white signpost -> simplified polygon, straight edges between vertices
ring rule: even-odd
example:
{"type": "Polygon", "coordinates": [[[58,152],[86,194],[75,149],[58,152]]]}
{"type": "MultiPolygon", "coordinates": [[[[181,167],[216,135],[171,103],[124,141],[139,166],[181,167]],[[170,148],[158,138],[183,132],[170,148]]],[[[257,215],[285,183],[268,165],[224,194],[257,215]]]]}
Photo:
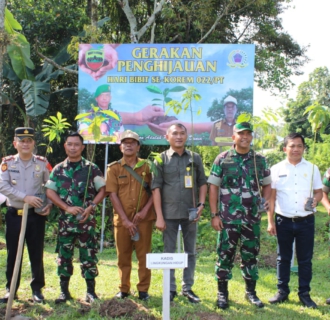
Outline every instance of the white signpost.
{"type": "Polygon", "coordinates": [[[161,253],[159,254],[155,253],[147,254],[147,268],[152,269],[163,269],[163,316],[163,320],[170,320],[170,269],[185,269],[188,265],[188,255],[185,253],[161,253]]]}

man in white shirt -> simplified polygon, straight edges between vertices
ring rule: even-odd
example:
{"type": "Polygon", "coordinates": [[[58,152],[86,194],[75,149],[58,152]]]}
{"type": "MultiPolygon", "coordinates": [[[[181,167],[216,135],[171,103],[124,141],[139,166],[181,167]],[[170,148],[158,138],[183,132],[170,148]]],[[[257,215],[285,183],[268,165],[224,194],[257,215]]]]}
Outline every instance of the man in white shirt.
{"type": "Polygon", "coordinates": [[[313,254],[315,225],[314,227],[316,207],[318,202],[322,200],[322,181],[318,167],[307,161],[302,157],[304,152],[305,146],[304,137],[297,133],[291,133],[284,140],[284,148],[287,158],[271,168],[272,185],[272,196],[269,204],[268,219],[268,227],[267,231],[272,235],[277,235],[278,246],[277,251],[277,261],[278,291],[275,296],[268,300],[271,303],[279,303],[287,300],[290,292],[289,286],[290,274],[290,267],[292,256],[294,240],[296,244],[296,251],[298,263],[299,286],[298,295],[301,302],[309,308],[317,308],[316,303],[310,298],[310,282],[312,278],[312,261],[313,254]],[[306,198],[312,197],[312,210],[305,207],[306,198]],[[274,220],[274,212],[276,212],[275,222],[274,220]]]}

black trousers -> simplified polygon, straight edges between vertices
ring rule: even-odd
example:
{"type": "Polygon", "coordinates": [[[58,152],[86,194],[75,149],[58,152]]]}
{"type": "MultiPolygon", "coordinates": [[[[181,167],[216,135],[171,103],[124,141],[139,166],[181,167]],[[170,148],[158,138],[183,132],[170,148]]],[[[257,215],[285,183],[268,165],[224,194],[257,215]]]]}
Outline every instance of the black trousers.
{"type": "MultiPolygon", "coordinates": [[[[45,224],[46,218],[35,213],[33,207],[29,212],[26,229],[25,239],[28,251],[31,266],[32,278],[30,285],[33,291],[38,290],[44,287],[45,283],[43,259],[45,224]]],[[[6,277],[7,279],[6,287],[9,291],[14,269],[18,246],[22,219],[22,216],[17,215],[17,211],[15,208],[9,207],[6,216],[6,235],[7,257],[6,277]]],[[[22,263],[21,263],[17,280],[16,291],[17,291],[20,283],[21,271],[22,263]]]]}

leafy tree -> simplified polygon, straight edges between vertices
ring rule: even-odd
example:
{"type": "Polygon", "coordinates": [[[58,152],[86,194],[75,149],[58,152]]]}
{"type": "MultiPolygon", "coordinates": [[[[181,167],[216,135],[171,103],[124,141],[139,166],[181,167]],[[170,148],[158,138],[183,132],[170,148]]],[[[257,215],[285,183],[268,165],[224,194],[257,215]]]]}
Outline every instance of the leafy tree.
{"type": "MultiPolygon", "coordinates": [[[[302,134],[306,137],[311,137],[313,136],[311,124],[307,120],[307,113],[305,114],[306,108],[312,105],[322,105],[330,107],[329,91],[330,77],[328,68],[322,67],[314,70],[309,76],[309,80],[302,83],[298,88],[296,100],[291,99],[287,104],[287,108],[283,109],[284,120],[287,124],[287,132],[298,132],[302,134]]],[[[324,130],[325,133],[330,133],[330,129],[328,125],[324,130]]]]}

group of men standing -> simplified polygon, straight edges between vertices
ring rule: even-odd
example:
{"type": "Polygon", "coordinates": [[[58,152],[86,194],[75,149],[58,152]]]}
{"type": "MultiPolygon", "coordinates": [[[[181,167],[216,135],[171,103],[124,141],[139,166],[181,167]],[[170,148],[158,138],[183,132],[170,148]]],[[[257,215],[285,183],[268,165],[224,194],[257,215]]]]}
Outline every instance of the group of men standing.
{"type": "MultiPolygon", "coordinates": [[[[140,146],[139,135],[129,130],[124,131],[120,138],[121,159],[108,165],[106,180],[96,165],[81,156],[84,146],[82,137],[77,133],[69,133],[64,143],[67,159],[55,166],[50,174],[47,159],[32,154],[35,145],[33,128],[17,128],[15,132],[14,145],[18,153],[3,159],[0,174],[0,190],[7,198],[8,211],[6,215],[7,267],[6,295],[0,301],[6,303],[9,296],[13,267],[16,255],[23,203],[30,204],[26,240],[31,264],[32,278],[31,285],[33,300],[41,303],[44,299],[41,291],[44,286],[43,247],[45,221],[53,202],[60,210],[58,237],[56,249],[61,292],[56,304],[70,300],[69,282],[73,272],[73,256],[74,244],[78,239],[81,273],[87,285],[86,301],[91,302],[98,298],[95,292],[95,279],[98,274],[95,211],[96,206],[108,194],[114,209],[114,227],[120,283],[116,298],[123,299],[129,296],[131,287],[130,278],[132,266],[132,256],[134,249],[138,260],[138,298],[145,301],[150,298],[148,292],[151,280],[151,272],[146,266],[146,254],[151,251],[153,225],[163,232],[164,253],[175,253],[177,235],[180,225],[183,233],[184,250],[188,255],[188,267],[183,270],[182,293],[192,304],[202,301],[193,290],[196,254],[197,223],[204,209],[208,185],[212,227],[218,232],[215,277],[218,283],[217,307],[223,309],[229,306],[228,282],[232,277],[232,270],[237,246],[240,246],[242,276],[246,285],[246,300],[260,308],[264,306],[256,294],[256,283],[259,277],[257,262],[260,246],[260,228],[261,214],[266,208],[268,215],[268,232],[278,238],[277,262],[278,292],[268,302],[277,303],[287,300],[289,295],[290,265],[295,240],[299,271],[299,299],[306,307],[317,308],[316,303],[310,298],[314,236],[315,207],[320,200],[330,212],[330,204],[327,196],[330,189],[330,173],[326,173],[322,184],[320,173],[317,167],[302,158],[306,143],[300,134],[291,134],[284,139],[285,160],[269,169],[265,157],[250,148],[254,132],[250,123],[235,123],[232,137],[233,145],[230,150],[220,153],[214,161],[208,180],[205,175],[202,161],[199,155],[186,149],[185,144],[188,138],[187,128],[180,123],[171,124],[166,133],[169,149],[161,153],[162,162],[156,162],[157,174],[152,176],[149,166],[138,157],[140,146]],[[42,206],[41,200],[35,195],[42,185],[46,187],[49,204],[38,214],[35,209],[42,206]],[[191,218],[188,213],[191,208],[196,208],[196,215],[191,218]],[[307,198],[311,198],[309,207],[304,206],[307,198]]],[[[174,269],[170,272],[170,302],[176,298],[177,292],[174,269]]],[[[19,280],[15,289],[15,298],[19,284],[19,280]]]]}

